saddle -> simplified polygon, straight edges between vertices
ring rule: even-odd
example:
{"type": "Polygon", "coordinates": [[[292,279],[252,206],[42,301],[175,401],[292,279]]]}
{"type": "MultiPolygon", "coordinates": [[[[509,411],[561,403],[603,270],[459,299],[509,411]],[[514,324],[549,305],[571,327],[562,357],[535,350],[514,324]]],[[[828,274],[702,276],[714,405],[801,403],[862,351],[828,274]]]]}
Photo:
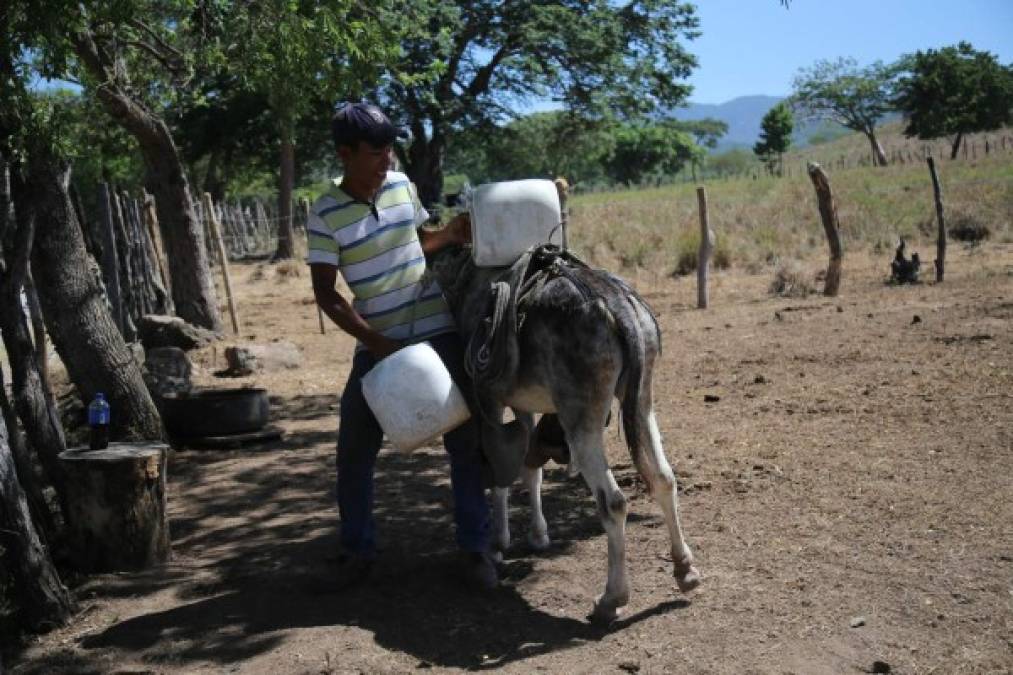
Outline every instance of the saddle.
{"type": "MultiPolygon", "coordinates": [[[[578,268],[589,268],[578,257],[551,244],[543,244],[530,249],[490,284],[483,318],[469,339],[465,356],[465,367],[472,380],[479,414],[483,448],[492,470],[492,483],[499,487],[507,487],[516,479],[526,455],[531,434],[530,419],[517,419],[507,424],[493,418],[491,411],[498,411],[504,398],[516,385],[520,356],[518,335],[523,326],[526,310],[531,301],[550,280],[561,276],[569,279],[587,301],[593,300],[593,292],[573,271],[578,268]]],[[[539,423],[536,441],[540,447],[551,445],[556,450],[545,456],[561,461],[569,460],[569,453],[562,438],[540,443],[545,430],[559,428],[558,422],[553,415],[551,420],[539,423]]],[[[560,427],[552,436],[562,436],[560,427]]]]}

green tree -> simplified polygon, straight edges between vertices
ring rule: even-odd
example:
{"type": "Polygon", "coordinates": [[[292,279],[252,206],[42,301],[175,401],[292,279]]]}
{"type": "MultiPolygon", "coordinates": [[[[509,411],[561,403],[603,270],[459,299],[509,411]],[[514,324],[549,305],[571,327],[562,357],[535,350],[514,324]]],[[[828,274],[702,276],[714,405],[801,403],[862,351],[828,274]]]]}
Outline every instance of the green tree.
{"type": "MultiPolygon", "coordinates": [[[[277,134],[279,159],[278,200],[279,221],[277,258],[290,258],[294,255],[291,205],[295,170],[295,145],[298,126],[318,99],[355,98],[361,95],[365,79],[376,79],[378,65],[394,57],[399,36],[391,30],[401,24],[392,20],[393,13],[384,9],[384,2],[372,2],[368,10],[360,3],[349,0],[330,0],[326,2],[309,2],[294,0],[267,0],[254,3],[232,3],[223,34],[232,38],[223,50],[227,69],[251,91],[262,96],[269,110],[277,134]]],[[[325,128],[325,120],[314,120],[325,128]]]]}
{"type": "Polygon", "coordinates": [[[688,120],[682,121],[670,120],[669,122],[674,128],[691,134],[700,148],[699,152],[694,152],[690,159],[694,181],[697,180],[697,172],[706,155],[702,148],[715,149],[718,141],[728,131],[728,125],[723,121],[711,118],[705,118],[698,120],[688,120]]]}
{"type": "Polygon", "coordinates": [[[812,68],[800,70],[793,83],[793,93],[790,100],[796,112],[809,119],[830,119],[852,130],[864,134],[869,142],[877,165],[886,166],[888,162],[882,147],[876,136],[876,125],[889,112],[896,109],[892,101],[894,84],[902,66],[898,63],[886,65],[878,61],[865,68],[859,68],[856,61],[850,58],[842,58],[835,61],[823,60],[817,62],[812,68]]]}
{"type": "Polygon", "coordinates": [[[781,165],[783,153],[787,151],[791,143],[791,136],[794,126],[794,121],[789,105],[782,101],[770,109],[761,120],[761,133],[759,141],[753,146],[753,151],[767,167],[771,174],[776,170],[780,176],[783,169],[781,165]]]}
{"type": "Polygon", "coordinates": [[[957,45],[935,50],[920,51],[904,60],[910,73],[899,81],[896,106],[903,111],[907,119],[906,135],[926,139],[952,136],[951,159],[956,157],[965,134],[997,129],[1013,121],[1013,66],[1002,66],[992,53],[976,50],[966,41],[957,45]]]}
{"type": "Polygon", "coordinates": [[[388,111],[410,127],[414,141],[400,156],[426,204],[438,201],[442,189],[444,156],[450,138],[464,128],[503,121],[520,101],[550,97],[587,120],[605,120],[610,112],[630,118],[682,102],[691,89],[683,82],[697,62],[684,48],[684,41],[697,36],[698,21],[692,4],[649,0],[633,0],[619,4],[605,0],[558,0],[534,3],[505,3],[492,0],[436,1],[409,0],[400,4],[399,17],[415,31],[402,40],[402,53],[378,92],[388,111]]]}
{"type": "Polygon", "coordinates": [[[606,162],[606,170],[612,181],[628,184],[637,184],[650,175],[673,175],[689,163],[695,164],[702,160],[704,153],[689,134],[681,129],[679,124],[668,121],[659,123],[633,123],[620,125],[615,134],[615,148],[606,162]]]}
{"type": "Polygon", "coordinates": [[[715,148],[720,138],[726,134],[728,130],[728,124],[724,121],[712,118],[702,118],[704,119],[675,121],[675,127],[692,135],[695,139],[698,145],[711,149],[715,148]]]}
{"type": "Polygon", "coordinates": [[[109,116],[135,139],[144,163],[144,184],[156,198],[159,220],[167,250],[174,304],[182,319],[217,331],[221,327],[214,287],[211,282],[202,226],[193,208],[188,177],[164,115],[165,109],[185,95],[204,36],[204,6],[181,0],[159,3],[136,0],[114,3],[75,3],[64,0],[48,2],[28,0],[22,49],[38,56],[32,66],[43,76],[77,80],[101,104],[109,116]]]}
{"type": "Polygon", "coordinates": [[[721,153],[712,155],[707,158],[706,166],[709,173],[720,176],[737,175],[753,170],[756,165],[756,156],[748,150],[741,148],[734,148],[721,153]]]}
{"type": "Polygon", "coordinates": [[[450,172],[467,175],[473,183],[539,177],[565,176],[570,183],[599,181],[604,178],[603,163],[614,147],[614,139],[608,128],[598,123],[590,123],[563,111],[550,111],[530,114],[510,121],[502,126],[479,127],[463,130],[455,135],[455,141],[448,149],[446,163],[450,172]]]}

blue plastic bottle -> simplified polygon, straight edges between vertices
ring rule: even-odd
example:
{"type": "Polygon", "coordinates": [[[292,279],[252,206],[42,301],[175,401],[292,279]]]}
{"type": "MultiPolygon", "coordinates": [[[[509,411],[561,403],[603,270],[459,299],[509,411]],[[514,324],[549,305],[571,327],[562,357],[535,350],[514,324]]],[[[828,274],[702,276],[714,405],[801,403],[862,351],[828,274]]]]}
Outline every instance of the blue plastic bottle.
{"type": "Polygon", "coordinates": [[[90,429],[90,440],[89,445],[91,450],[97,450],[107,448],[109,439],[110,407],[103,393],[98,392],[88,407],[88,422],[90,429]]]}

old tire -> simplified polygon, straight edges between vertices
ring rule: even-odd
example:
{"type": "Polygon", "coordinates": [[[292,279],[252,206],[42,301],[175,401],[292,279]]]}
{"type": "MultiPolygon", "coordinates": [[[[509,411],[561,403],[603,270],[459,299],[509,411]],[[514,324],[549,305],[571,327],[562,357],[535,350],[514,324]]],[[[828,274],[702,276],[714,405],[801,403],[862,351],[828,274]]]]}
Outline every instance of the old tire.
{"type": "Polygon", "coordinates": [[[174,438],[196,438],[253,432],[261,429],[267,424],[269,417],[269,403],[266,390],[261,388],[245,388],[241,389],[210,389],[164,396],[161,403],[163,423],[170,436],[174,438]]]}

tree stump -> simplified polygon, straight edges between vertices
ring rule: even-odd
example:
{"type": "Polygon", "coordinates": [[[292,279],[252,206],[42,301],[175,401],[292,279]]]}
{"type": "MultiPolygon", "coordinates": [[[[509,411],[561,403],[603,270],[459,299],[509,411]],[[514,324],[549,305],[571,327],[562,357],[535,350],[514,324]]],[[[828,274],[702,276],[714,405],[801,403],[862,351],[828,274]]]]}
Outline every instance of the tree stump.
{"type": "Polygon", "coordinates": [[[157,442],[112,443],[104,450],[71,449],[59,455],[66,479],[71,555],[77,569],[88,572],[139,570],[167,561],[170,554],[169,537],[166,513],[166,477],[167,445],[157,442]]]}

